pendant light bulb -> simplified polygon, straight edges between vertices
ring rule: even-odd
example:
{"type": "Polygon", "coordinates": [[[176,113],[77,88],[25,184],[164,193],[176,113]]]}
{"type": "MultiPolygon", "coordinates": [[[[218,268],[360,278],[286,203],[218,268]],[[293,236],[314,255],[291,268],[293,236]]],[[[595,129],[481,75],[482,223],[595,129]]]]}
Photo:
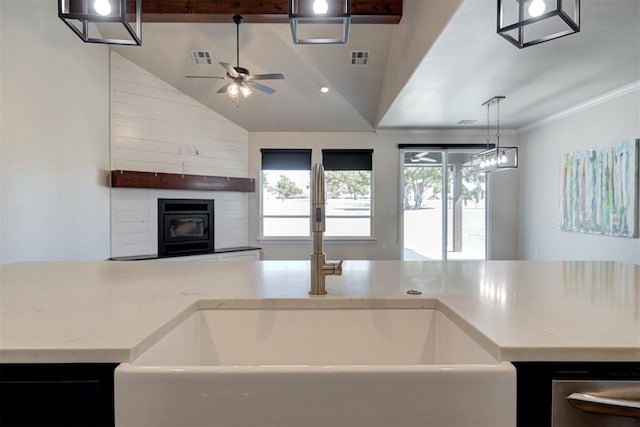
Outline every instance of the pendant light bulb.
{"type": "Polygon", "coordinates": [[[328,10],[328,4],[326,0],[314,0],[313,5],[313,10],[314,14],[326,14],[328,10]]]}
{"type": "Polygon", "coordinates": [[[93,4],[94,9],[98,14],[102,16],[106,16],[110,14],[112,9],[111,5],[109,1],[110,0],[96,0],[93,4]]]}
{"type": "Polygon", "coordinates": [[[532,0],[529,6],[528,11],[528,12],[531,17],[537,17],[544,13],[546,8],[545,4],[543,0],[532,0]]]}
{"type": "Polygon", "coordinates": [[[238,97],[239,89],[238,85],[236,83],[232,83],[232,84],[228,86],[227,91],[228,95],[232,98],[234,99],[238,97]]]}

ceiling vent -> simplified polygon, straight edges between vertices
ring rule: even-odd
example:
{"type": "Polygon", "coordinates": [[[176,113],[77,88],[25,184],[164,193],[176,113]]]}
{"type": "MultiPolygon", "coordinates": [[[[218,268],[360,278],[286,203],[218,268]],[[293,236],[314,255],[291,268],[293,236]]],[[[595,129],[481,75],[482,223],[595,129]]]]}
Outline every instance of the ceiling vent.
{"type": "Polygon", "coordinates": [[[351,65],[354,65],[367,66],[369,61],[369,51],[352,51],[351,54],[351,65]]]}
{"type": "Polygon", "coordinates": [[[210,65],[213,63],[212,58],[211,51],[207,50],[192,50],[191,52],[192,58],[195,64],[200,65],[210,65]]]}

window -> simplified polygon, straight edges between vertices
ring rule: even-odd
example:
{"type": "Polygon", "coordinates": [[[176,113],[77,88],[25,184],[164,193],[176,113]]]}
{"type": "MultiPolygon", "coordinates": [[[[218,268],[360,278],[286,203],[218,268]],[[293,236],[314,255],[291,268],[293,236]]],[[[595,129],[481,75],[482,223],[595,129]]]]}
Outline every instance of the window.
{"type": "Polygon", "coordinates": [[[327,149],[322,151],[325,174],[325,184],[327,195],[326,216],[326,228],[325,237],[372,237],[372,231],[372,156],[373,150],[339,149],[333,150],[327,149]]]}
{"type": "Polygon", "coordinates": [[[261,195],[262,209],[261,228],[263,237],[310,237],[310,193],[311,149],[262,149],[262,188],[261,195]]]}
{"type": "MultiPolygon", "coordinates": [[[[311,149],[262,149],[261,236],[267,238],[308,238],[311,234],[310,213],[311,149]]],[[[372,150],[360,150],[350,149],[331,150],[322,150],[323,163],[325,170],[325,186],[327,194],[327,202],[325,214],[326,222],[325,237],[350,238],[364,238],[372,236],[372,150]]]]}

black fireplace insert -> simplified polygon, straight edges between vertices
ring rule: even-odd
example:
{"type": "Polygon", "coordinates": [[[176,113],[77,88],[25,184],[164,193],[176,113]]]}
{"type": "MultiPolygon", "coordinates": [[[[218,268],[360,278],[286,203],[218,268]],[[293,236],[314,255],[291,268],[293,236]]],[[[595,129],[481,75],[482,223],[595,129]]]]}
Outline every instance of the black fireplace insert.
{"type": "Polygon", "coordinates": [[[214,253],[214,199],[158,199],[158,256],[163,257],[214,253]]]}

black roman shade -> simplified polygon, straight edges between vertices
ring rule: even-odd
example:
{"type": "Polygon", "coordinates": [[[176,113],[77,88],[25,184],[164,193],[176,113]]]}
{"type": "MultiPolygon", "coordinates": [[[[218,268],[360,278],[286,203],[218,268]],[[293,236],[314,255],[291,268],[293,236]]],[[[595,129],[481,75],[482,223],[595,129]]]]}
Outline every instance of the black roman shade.
{"type": "Polygon", "coordinates": [[[322,149],[323,165],[326,170],[372,170],[372,157],[373,149],[322,149]]]}
{"type": "Polygon", "coordinates": [[[262,170],[311,170],[311,149],[261,149],[262,159],[262,170]]]}

